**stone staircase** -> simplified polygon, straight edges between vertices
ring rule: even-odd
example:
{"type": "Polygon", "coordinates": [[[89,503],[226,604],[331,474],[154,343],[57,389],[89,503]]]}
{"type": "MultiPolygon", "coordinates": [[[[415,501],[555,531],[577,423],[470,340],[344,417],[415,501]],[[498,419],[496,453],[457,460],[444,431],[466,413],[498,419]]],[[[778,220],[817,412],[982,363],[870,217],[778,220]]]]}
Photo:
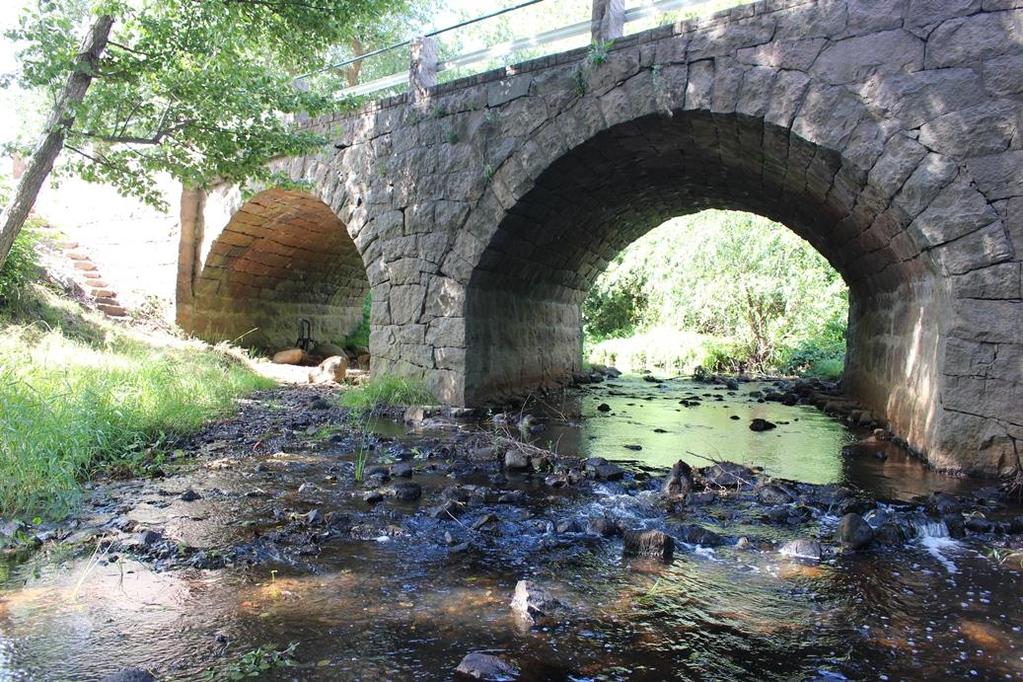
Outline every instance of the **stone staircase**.
{"type": "Polygon", "coordinates": [[[86,294],[94,301],[96,308],[110,318],[121,319],[128,317],[127,311],[120,303],[115,292],[101,274],[97,266],[77,242],[67,242],[62,245],[63,254],[72,262],[75,279],[81,284],[86,294]]]}

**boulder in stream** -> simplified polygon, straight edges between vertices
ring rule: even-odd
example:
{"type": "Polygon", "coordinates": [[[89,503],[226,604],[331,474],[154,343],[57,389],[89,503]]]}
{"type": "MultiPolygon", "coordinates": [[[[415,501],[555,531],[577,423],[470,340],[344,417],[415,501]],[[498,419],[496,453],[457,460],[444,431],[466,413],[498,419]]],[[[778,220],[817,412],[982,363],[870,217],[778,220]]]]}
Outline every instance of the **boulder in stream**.
{"type": "Polygon", "coordinates": [[[855,513],[848,513],[842,517],[835,531],[835,540],[844,547],[852,549],[860,549],[870,544],[874,536],[874,531],[863,517],[855,513]]]}
{"type": "Polygon", "coordinates": [[[687,463],[682,460],[678,460],[672,467],[671,472],[666,480],[662,489],[662,493],[670,500],[685,499],[693,489],[693,476],[692,469],[687,463]]]}
{"type": "Polygon", "coordinates": [[[482,652],[471,652],[465,656],[456,668],[456,676],[477,680],[492,682],[497,682],[516,679],[519,674],[518,668],[499,657],[482,652]]]}
{"type": "Polygon", "coordinates": [[[655,558],[667,563],[672,562],[675,544],[674,538],[661,531],[653,530],[631,530],[624,533],[624,539],[623,556],[638,556],[655,558]]]}

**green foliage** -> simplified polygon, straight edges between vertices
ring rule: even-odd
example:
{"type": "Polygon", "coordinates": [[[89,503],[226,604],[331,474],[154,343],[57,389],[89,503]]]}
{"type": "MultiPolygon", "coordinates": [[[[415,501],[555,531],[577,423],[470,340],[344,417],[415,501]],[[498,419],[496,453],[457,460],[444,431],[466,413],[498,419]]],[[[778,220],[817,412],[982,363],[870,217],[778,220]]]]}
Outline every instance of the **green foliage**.
{"type": "MultiPolygon", "coordinates": [[[[160,446],[173,436],[194,430],[210,419],[230,410],[237,395],[272,385],[234,358],[208,347],[180,342],[175,347],[154,345],[97,319],[86,319],[69,304],[34,303],[35,309],[49,322],[46,326],[9,321],[0,325],[0,516],[24,516],[37,513],[56,518],[74,508],[79,496],[79,482],[99,471],[142,473],[161,461],[160,446]]],[[[48,296],[36,288],[36,296],[48,296]]]]}
{"type": "Polygon", "coordinates": [[[0,268],[0,308],[10,306],[18,300],[27,286],[38,278],[40,270],[36,248],[40,240],[40,236],[37,227],[28,223],[19,233],[14,242],[6,260],[0,268]]]}
{"type": "Polygon", "coordinates": [[[358,27],[403,4],[402,0],[319,0],[315,3],[242,0],[164,0],[160,2],[56,0],[30,5],[8,37],[20,43],[18,82],[27,90],[57,94],[69,72],[83,34],[100,14],[114,17],[112,37],[67,138],[65,148],[76,155],[67,168],[88,180],[110,183],[124,193],[136,195],[156,205],[163,203],[153,181],[156,174],[165,171],[187,185],[201,186],[215,179],[240,182],[267,178],[266,160],[307,151],[325,142],[320,136],[294,128],[290,122],[295,114],[317,115],[336,106],[325,84],[300,89],[294,86],[295,76],[323,65],[328,47],[355,38],[358,27]]]}
{"type": "Polygon", "coordinates": [[[384,407],[413,405],[436,404],[436,399],[420,380],[387,375],[375,376],[368,382],[356,388],[346,391],[341,397],[341,405],[358,414],[367,414],[384,407]]]}
{"type": "Polygon", "coordinates": [[[587,56],[588,63],[592,66],[599,66],[605,63],[608,59],[610,50],[614,44],[614,40],[596,41],[592,42],[588,49],[587,56]]]}
{"type": "Polygon", "coordinates": [[[699,353],[705,353],[704,367],[716,371],[833,371],[844,356],[844,330],[847,313],[847,290],[839,275],[811,246],[785,227],[751,214],[726,211],[708,211],[672,221],[644,236],[620,254],[597,281],[583,306],[585,333],[594,349],[596,341],[666,329],[681,330],[704,337],[699,344],[689,338],[670,359],[662,354],[657,362],[674,367],[690,363],[699,353]],[[815,357],[804,356],[813,344],[821,347],[815,357]]]}
{"type": "Polygon", "coordinates": [[[295,664],[295,658],[294,654],[299,642],[291,642],[288,647],[281,649],[268,645],[259,647],[244,653],[236,660],[219,669],[208,669],[204,677],[205,680],[242,680],[248,678],[260,677],[265,673],[278,668],[289,667],[295,664]]]}
{"type": "Polygon", "coordinates": [[[359,326],[346,338],[342,344],[343,348],[354,350],[368,348],[369,344],[370,321],[372,302],[372,296],[371,292],[367,292],[362,305],[362,319],[359,326]]]}

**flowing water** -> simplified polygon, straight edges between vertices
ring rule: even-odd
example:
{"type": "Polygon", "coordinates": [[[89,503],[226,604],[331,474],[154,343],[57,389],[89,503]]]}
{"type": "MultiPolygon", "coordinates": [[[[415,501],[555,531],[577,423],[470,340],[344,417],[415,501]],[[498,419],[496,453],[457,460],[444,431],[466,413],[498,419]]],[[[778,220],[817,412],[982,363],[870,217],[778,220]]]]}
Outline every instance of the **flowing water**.
{"type": "MultiPolygon", "coordinates": [[[[295,666],[267,671],[263,680],[448,680],[467,651],[488,651],[516,664],[526,680],[797,679],[1023,679],[1023,591],[1020,558],[1005,549],[995,556],[981,538],[951,539],[943,522],[921,519],[905,547],[870,550],[807,565],[779,555],[773,543],[812,534],[828,537],[837,519],[826,514],[804,526],[765,524],[733,505],[713,503],[685,515],[664,515],[643,475],[684,457],[699,466],[707,456],[761,466],[773,476],[821,484],[847,484],[864,489],[893,509],[934,489],[966,494],[978,485],[939,476],[893,450],[886,460],[842,454],[842,447],[861,436],[810,407],[756,402],[749,384],[734,393],[678,380],[657,384],[626,377],[576,394],[545,412],[570,417],[550,420],[533,440],[556,445],[560,453],[620,460],[640,481],[598,482],[587,495],[544,487],[543,478],[511,475],[501,490],[523,490],[529,499],[520,505],[481,499],[457,519],[433,519],[424,511],[454,478],[465,484],[488,484],[488,474],[438,466],[414,476],[424,489],[422,501],[366,504],[348,481],[352,458],[349,443],[315,442],[283,452],[207,459],[155,483],[119,483],[103,491],[99,522],[125,513],[141,527],[155,527],[181,545],[213,552],[245,545],[248,559],[220,569],[177,568],[121,552],[48,551],[11,570],[0,588],[0,680],[94,680],[128,665],[149,668],[161,679],[229,679],[239,655],[258,646],[297,643],[295,666]],[[693,520],[729,538],[748,537],[756,548],[682,546],[670,564],[622,557],[622,540],[554,529],[560,520],[610,514],[633,527],[671,529],[693,520]],[[542,627],[526,628],[508,609],[515,583],[524,577],[543,584],[563,603],[555,619],[542,627]],[[293,514],[312,510],[349,514],[359,531],[310,545],[310,532],[275,536],[293,514]],[[747,425],[756,416],[779,424],[773,431],[753,433],[747,425]],[[186,503],[177,494],[190,487],[202,498],[186,503]]],[[[441,460],[446,437],[400,432],[400,438],[378,450],[423,465],[441,460]]]]}

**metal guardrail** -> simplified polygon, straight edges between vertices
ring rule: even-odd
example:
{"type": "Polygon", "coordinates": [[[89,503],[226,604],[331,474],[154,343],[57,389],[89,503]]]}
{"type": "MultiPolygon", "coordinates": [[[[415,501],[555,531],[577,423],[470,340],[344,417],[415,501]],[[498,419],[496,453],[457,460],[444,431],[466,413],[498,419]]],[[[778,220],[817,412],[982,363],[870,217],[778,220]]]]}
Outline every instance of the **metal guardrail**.
{"type": "MultiPolygon", "coordinates": [[[[521,50],[541,48],[575,38],[586,37],[597,39],[596,26],[600,20],[594,18],[543,32],[533,36],[514,39],[484,48],[465,53],[437,63],[433,71],[434,75],[454,69],[471,67],[513,54],[521,50]]],[[[709,3],[713,0],[654,0],[647,5],[621,10],[621,1],[617,3],[621,11],[620,22],[625,25],[653,17],[660,13],[693,8],[709,3]]],[[[335,95],[339,98],[356,97],[393,89],[408,84],[416,68],[412,64],[409,69],[340,90],[335,95]]],[[[418,40],[430,39],[448,32],[540,3],[545,0],[530,1],[428,33],[418,40]]],[[[340,63],[324,67],[321,71],[343,68],[388,51],[411,46],[417,41],[410,40],[366,53],[340,63]]],[[[595,0],[605,7],[615,4],[614,0],[595,0]]],[[[595,9],[594,17],[600,16],[595,9]]]]}

